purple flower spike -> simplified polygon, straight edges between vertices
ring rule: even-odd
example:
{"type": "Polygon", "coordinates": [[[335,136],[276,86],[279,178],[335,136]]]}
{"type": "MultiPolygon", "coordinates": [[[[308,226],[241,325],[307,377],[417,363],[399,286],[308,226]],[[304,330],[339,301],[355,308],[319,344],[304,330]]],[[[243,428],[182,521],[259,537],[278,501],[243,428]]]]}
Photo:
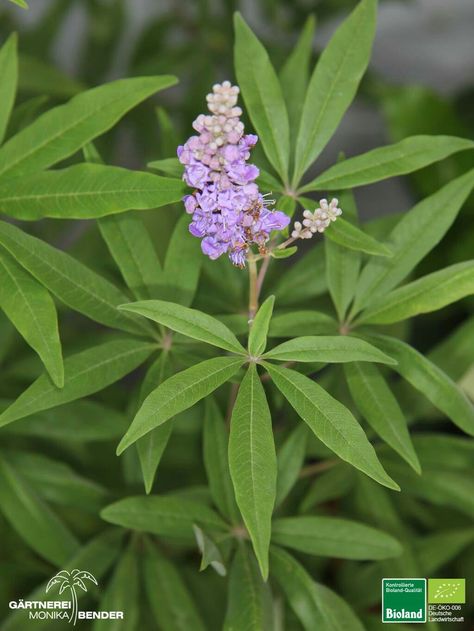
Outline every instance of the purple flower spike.
{"type": "Polygon", "coordinates": [[[244,126],[240,119],[242,111],[237,105],[239,88],[227,81],[213,86],[213,92],[206,97],[211,115],[200,114],[192,125],[199,135],[192,135],[183,146],[178,147],[177,154],[180,161],[185,167],[183,178],[187,184],[195,189],[194,193],[183,198],[186,212],[192,215],[192,221],[189,227],[191,234],[202,239],[201,247],[204,254],[215,260],[226,252],[233,264],[241,268],[245,266],[249,249],[254,243],[262,253],[272,231],[285,229],[290,219],[281,211],[273,211],[268,208],[274,202],[266,200],[260,192],[255,181],[259,174],[259,169],[248,162],[251,150],[258,141],[258,136],[251,134],[244,135],[244,126]]]}

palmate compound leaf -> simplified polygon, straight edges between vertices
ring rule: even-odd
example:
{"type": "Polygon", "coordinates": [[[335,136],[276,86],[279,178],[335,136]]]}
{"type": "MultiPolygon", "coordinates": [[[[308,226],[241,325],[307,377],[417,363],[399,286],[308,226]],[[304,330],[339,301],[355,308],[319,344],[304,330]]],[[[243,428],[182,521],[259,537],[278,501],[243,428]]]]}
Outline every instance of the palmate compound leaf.
{"type": "Polygon", "coordinates": [[[417,472],[421,472],[420,464],[411,440],[406,420],[397,400],[377,366],[371,363],[364,363],[354,362],[344,366],[345,376],[353,399],[358,409],[377,434],[389,445],[417,472]]]}
{"type": "Polygon", "coordinates": [[[274,631],[275,627],[272,596],[269,583],[263,581],[254,557],[249,549],[244,543],[240,543],[233,560],[230,573],[227,610],[223,631],[274,631]]]}
{"type": "Polygon", "coordinates": [[[117,381],[141,365],[151,354],[156,349],[156,345],[130,337],[122,336],[78,352],[66,358],[64,362],[65,379],[63,389],[57,389],[46,374],[41,375],[17,398],[15,402],[0,415],[0,427],[7,424],[35,413],[67,403],[94,393],[117,381]]]}
{"type": "Polygon", "coordinates": [[[271,567],[272,573],[288,600],[296,615],[306,631],[351,631],[365,631],[363,626],[349,605],[337,594],[323,585],[315,582],[300,563],[295,560],[290,554],[275,545],[271,547],[271,567]]]}
{"type": "Polygon", "coordinates": [[[162,177],[145,172],[133,171],[117,167],[94,164],[79,164],[67,168],[30,174],[26,178],[22,176],[0,179],[0,212],[17,219],[26,220],[36,220],[46,217],[66,219],[84,219],[99,218],[133,209],[138,210],[157,208],[180,200],[186,190],[185,184],[179,179],[162,177]]]}
{"type": "Polygon", "coordinates": [[[119,306],[121,311],[126,311],[143,316],[187,336],[234,353],[245,354],[245,350],[232,332],[223,324],[212,316],[198,310],[185,307],[175,303],[158,300],[150,300],[127,304],[119,306]]]}
{"type": "Polygon", "coordinates": [[[238,12],[234,16],[235,38],[234,56],[237,79],[241,90],[247,111],[259,137],[269,162],[273,165],[283,181],[287,180],[290,149],[288,117],[280,83],[266,51],[238,12]]]}
{"type": "Polygon", "coordinates": [[[304,173],[325,147],[338,126],[341,119],[355,96],[359,83],[368,65],[376,26],[376,0],[362,0],[337,30],[322,53],[313,72],[306,94],[297,139],[293,185],[297,186],[304,173]]]}
{"type": "Polygon", "coordinates": [[[6,222],[0,222],[0,243],[13,257],[24,268],[61,301],[74,310],[104,325],[137,334],[151,333],[149,327],[128,314],[120,312],[116,307],[125,301],[128,297],[107,280],[65,252],[55,248],[43,241],[26,233],[17,227],[6,222]]]}
{"type": "Polygon", "coordinates": [[[431,403],[455,423],[458,427],[469,435],[474,436],[474,406],[457,384],[437,366],[411,346],[400,340],[388,336],[376,334],[364,334],[364,338],[385,352],[389,352],[398,362],[393,368],[416,389],[422,393],[431,403]]]}
{"type": "Polygon", "coordinates": [[[372,345],[368,344],[360,344],[360,339],[354,337],[341,335],[337,336],[308,336],[298,337],[283,343],[265,353],[264,357],[269,359],[283,361],[317,362],[340,363],[357,361],[372,362],[387,364],[395,364],[395,360],[372,345]]]}
{"type": "Polygon", "coordinates": [[[400,283],[434,246],[439,242],[455,220],[460,209],[474,186],[474,168],[472,170],[451,181],[437,192],[421,201],[400,219],[391,232],[387,240],[392,252],[392,257],[371,259],[361,272],[351,315],[353,316],[366,306],[370,306],[373,301],[386,294],[400,283]]]}
{"type": "Polygon", "coordinates": [[[78,151],[86,144],[112,127],[125,113],[156,92],[176,84],[176,78],[171,76],[141,77],[120,80],[91,89],[74,97],[66,104],[55,107],[41,116],[33,123],[8,141],[0,150],[0,176],[5,182],[12,177],[35,173],[64,159],[78,151]]]}
{"type": "Polygon", "coordinates": [[[351,520],[321,516],[282,517],[275,520],[272,527],[272,542],[287,547],[312,555],[349,559],[366,560],[379,560],[399,556],[402,552],[402,548],[396,539],[382,531],[351,520]]]}
{"type": "Polygon", "coordinates": [[[12,34],[0,50],[0,146],[3,141],[6,130],[8,125],[16,94],[18,75],[17,40],[16,34],[12,34]]]}
{"type": "Polygon", "coordinates": [[[251,539],[263,578],[266,580],[268,576],[268,552],[270,540],[272,514],[275,502],[276,492],[277,465],[270,412],[263,387],[255,364],[251,363],[240,385],[237,398],[232,413],[229,443],[229,466],[237,502],[251,539]]]}
{"type": "Polygon", "coordinates": [[[474,144],[471,140],[450,136],[437,136],[421,135],[407,138],[395,144],[377,148],[361,155],[350,158],[335,165],[301,188],[301,192],[320,190],[340,190],[368,184],[392,177],[405,174],[422,168],[457,152],[474,148],[474,144]]]}
{"type": "Polygon", "coordinates": [[[15,261],[6,251],[0,249],[0,307],[27,342],[38,354],[55,385],[62,388],[64,381],[64,372],[56,309],[54,302],[47,290],[20,266],[15,261]]]}
{"type": "Polygon", "coordinates": [[[335,452],[338,456],[381,484],[392,489],[399,490],[399,486],[389,477],[378,460],[375,450],[357,421],[348,409],[342,404],[331,396],[316,383],[307,377],[293,370],[264,362],[265,367],[277,387],[302,419],[306,422],[317,437],[330,449],[335,452]]]}
{"type": "Polygon", "coordinates": [[[358,322],[368,324],[388,324],[404,320],[422,313],[426,313],[440,309],[467,296],[474,294],[474,260],[456,264],[418,279],[402,287],[396,289],[384,296],[370,303],[370,307],[361,314],[358,322]]]}
{"type": "Polygon", "coordinates": [[[197,364],[172,376],[155,389],[145,400],[117,449],[118,456],[127,448],[137,440],[156,427],[160,426],[174,416],[190,407],[211,393],[228,380],[237,372],[244,362],[244,358],[226,357],[217,357],[197,364]]]}

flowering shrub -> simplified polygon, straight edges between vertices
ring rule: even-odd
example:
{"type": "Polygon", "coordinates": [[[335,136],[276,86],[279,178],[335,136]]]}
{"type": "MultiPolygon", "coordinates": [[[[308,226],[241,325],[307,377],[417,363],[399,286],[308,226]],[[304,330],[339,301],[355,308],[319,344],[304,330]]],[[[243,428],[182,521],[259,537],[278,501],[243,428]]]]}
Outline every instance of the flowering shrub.
{"type": "MultiPolygon", "coordinates": [[[[0,423],[0,506],[5,568],[23,562],[34,577],[19,575],[26,591],[57,576],[92,575],[90,590],[100,609],[124,610],[124,628],[260,630],[358,630],[378,628],[381,577],[456,573],[460,552],[472,556],[474,503],[470,487],[473,465],[472,314],[424,354],[413,345],[412,322],[474,294],[474,261],[467,260],[416,278],[416,265],[444,238],[474,187],[474,170],[459,175],[403,214],[360,225],[353,189],[414,171],[474,146],[471,141],[451,136],[416,136],[339,161],[321,174],[312,169],[354,97],[369,60],[376,19],[376,0],[362,0],[333,36],[310,75],[312,21],[277,76],[267,52],[239,14],[235,15],[235,72],[238,85],[216,84],[207,98],[210,115],[201,115],[193,122],[196,133],[170,155],[150,163],[150,173],[106,165],[93,142],[138,104],[177,82],[173,76],[127,78],[84,91],[15,130],[18,63],[14,35],[0,49],[0,139],[0,212],[0,306],[5,316],[0,325],[5,342],[0,423]],[[31,234],[31,220],[94,220],[105,247],[95,259],[90,244],[75,256],[31,234]],[[157,209],[156,216],[178,216],[162,258],[154,247],[164,229],[149,229],[143,211],[157,209]],[[254,133],[245,134],[238,103],[239,87],[254,133]],[[21,339],[35,352],[25,356],[21,339]]],[[[1,630],[24,629],[25,610],[9,611],[1,630]]]]}

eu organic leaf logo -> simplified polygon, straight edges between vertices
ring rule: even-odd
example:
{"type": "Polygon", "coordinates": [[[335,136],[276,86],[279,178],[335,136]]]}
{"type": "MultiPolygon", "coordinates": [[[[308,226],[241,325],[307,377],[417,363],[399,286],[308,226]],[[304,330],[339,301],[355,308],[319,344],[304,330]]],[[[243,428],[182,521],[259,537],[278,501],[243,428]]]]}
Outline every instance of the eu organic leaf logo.
{"type": "Polygon", "coordinates": [[[53,587],[59,584],[59,594],[61,595],[65,590],[70,589],[72,596],[72,609],[69,621],[76,625],[78,609],[76,587],[80,588],[85,592],[87,592],[87,587],[84,581],[88,580],[92,582],[96,585],[98,584],[94,576],[90,572],[77,569],[75,569],[71,572],[64,570],[57,573],[47,584],[46,591],[47,592],[53,587]]]}
{"type": "Polygon", "coordinates": [[[443,583],[439,585],[433,597],[437,599],[440,598],[440,599],[447,598],[451,598],[458,591],[460,586],[459,583],[454,583],[446,582],[448,583],[443,583]]]}

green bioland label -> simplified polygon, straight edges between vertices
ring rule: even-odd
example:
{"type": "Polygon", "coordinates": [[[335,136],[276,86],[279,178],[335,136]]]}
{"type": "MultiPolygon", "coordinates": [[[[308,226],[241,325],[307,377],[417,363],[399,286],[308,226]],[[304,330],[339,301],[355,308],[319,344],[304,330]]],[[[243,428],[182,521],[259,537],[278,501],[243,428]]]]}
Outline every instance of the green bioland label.
{"type": "Polygon", "coordinates": [[[384,578],[382,581],[382,621],[385,623],[398,623],[402,622],[421,623],[425,623],[427,619],[426,590],[426,579],[422,578],[384,578]]]}

